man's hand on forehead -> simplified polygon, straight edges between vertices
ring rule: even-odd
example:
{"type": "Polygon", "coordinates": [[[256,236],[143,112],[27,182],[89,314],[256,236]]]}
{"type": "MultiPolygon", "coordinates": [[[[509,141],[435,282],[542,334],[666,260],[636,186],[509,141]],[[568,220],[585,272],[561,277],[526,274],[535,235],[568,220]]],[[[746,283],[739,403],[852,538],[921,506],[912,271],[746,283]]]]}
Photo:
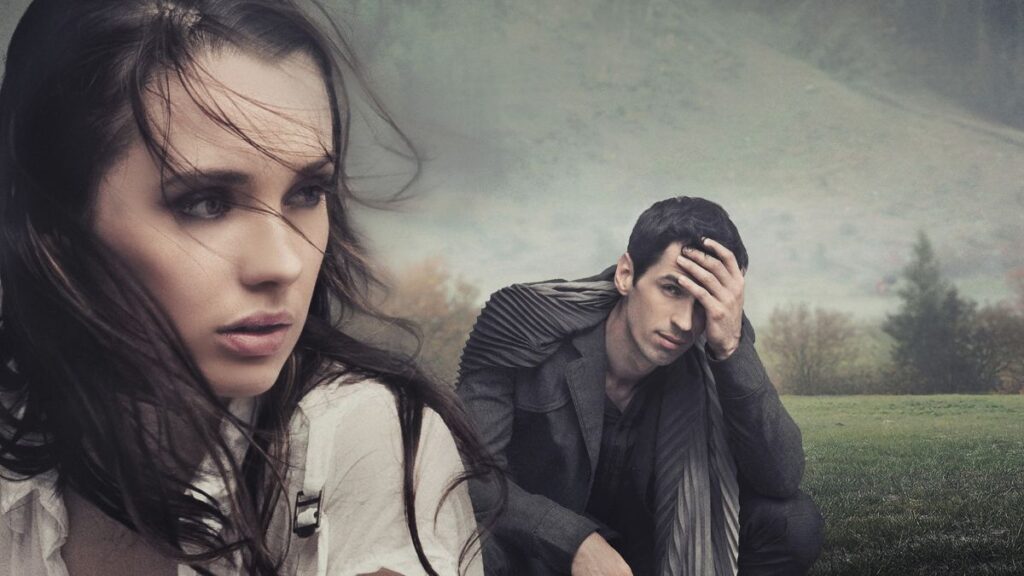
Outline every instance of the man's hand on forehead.
{"type": "Polygon", "coordinates": [[[683,247],[676,261],[677,265],[684,273],[678,277],[678,283],[695,297],[705,309],[707,322],[705,332],[711,352],[716,359],[723,360],[732,354],[739,345],[742,323],[744,292],[744,276],[733,253],[723,245],[709,238],[705,238],[702,245],[708,252],[689,247],[683,247]]]}

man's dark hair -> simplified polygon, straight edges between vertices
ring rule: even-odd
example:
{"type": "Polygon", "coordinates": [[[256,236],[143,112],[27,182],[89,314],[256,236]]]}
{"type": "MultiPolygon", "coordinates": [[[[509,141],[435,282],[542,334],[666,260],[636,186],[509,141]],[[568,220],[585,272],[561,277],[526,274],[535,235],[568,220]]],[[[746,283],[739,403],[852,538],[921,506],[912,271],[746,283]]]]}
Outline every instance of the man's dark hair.
{"type": "Polygon", "coordinates": [[[717,204],[703,198],[680,196],[657,202],[640,215],[630,235],[627,251],[633,263],[635,279],[640,277],[662,254],[672,242],[682,242],[683,246],[692,247],[707,253],[714,254],[700,243],[705,238],[712,238],[733,252],[740,268],[746,271],[748,264],[748,256],[737,229],[724,209],[717,204]]]}

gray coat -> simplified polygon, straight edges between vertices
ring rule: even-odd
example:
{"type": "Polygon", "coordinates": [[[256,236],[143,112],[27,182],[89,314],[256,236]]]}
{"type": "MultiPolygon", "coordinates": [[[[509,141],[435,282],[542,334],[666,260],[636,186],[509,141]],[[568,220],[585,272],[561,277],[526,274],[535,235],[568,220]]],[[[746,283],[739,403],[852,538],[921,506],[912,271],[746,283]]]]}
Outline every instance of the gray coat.
{"type": "MultiPolygon", "coordinates": [[[[485,554],[488,575],[501,573],[540,575],[568,573],[577,547],[599,525],[584,515],[599,456],[603,423],[606,356],[603,322],[595,328],[566,339],[553,355],[534,368],[487,368],[462,375],[458,391],[486,446],[509,475],[507,506],[492,528],[498,547],[489,545],[485,554]]],[[[781,498],[795,495],[802,476],[804,461],[800,431],[782,405],[753,346],[753,329],[745,322],[740,346],[728,360],[713,362],[696,346],[690,353],[708,365],[716,383],[728,431],[729,443],[743,486],[763,496],[781,498]]],[[[469,489],[481,520],[498,500],[494,483],[472,482],[469,489]]]]}

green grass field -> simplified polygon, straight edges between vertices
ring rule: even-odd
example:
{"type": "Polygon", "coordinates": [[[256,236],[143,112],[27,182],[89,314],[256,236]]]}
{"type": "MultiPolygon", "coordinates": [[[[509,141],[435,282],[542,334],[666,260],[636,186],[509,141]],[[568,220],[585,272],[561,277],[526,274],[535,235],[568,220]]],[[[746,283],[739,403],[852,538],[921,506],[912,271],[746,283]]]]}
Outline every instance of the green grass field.
{"type": "Polygon", "coordinates": [[[803,489],[814,497],[826,519],[826,543],[813,575],[1024,575],[1024,396],[942,396],[912,396],[783,397],[785,404],[802,429],[807,460],[803,489]]]}

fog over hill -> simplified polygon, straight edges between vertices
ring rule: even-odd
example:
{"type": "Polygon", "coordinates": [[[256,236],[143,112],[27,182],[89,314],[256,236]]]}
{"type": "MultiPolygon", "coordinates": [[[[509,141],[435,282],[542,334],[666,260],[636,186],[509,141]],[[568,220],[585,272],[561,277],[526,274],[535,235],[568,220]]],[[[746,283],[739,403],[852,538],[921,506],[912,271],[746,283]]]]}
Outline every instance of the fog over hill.
{"type": "MultiPolygon", "coordinates": [[[[737,222],[751,255],[747,311],[760,323],[776,304],[803,301],[875,318],[896,305],[891,283],[906,260],[917,229],[929,232],[950,278],[970,297],[991,302],[1006,295],[1005,275],[1024,264],[1024,133],[948,91],[935,90],[935,69],[921,82],[908,81],[915,61],[900,51],[900,35],[876,42],[879,17],[865,1],[860,10],[832,10],[818,31],[806,29],[823,3],[789,1],[778,11],[750,11],[738,0],[725,9],[704,0],[508,0],[330,1],[348,31],[374,88],[426,159],[413,199],[395,213],[360,212],[365,231],[381,257],[394,268],[438,254],[485,293],[511,282],[588,275],[613,262],[623,249],[634,218],[655,200],[678,194],[701,195],[724,204],[737,222]]],[[[4,44],[26,1],[4,0],[4,44]]]]}
{"type": "MultiPolygon", "coordinates": [[[[885,75],[857,74],[857,63],[847,63],[840,74],[826,72],[820,61],[799,54],[799,42],[786,39],[794,24],[775,15],[721,10],[700,2],[527,2],[425,3],[414,9],[388,10],[384,34],[365,44],[372,77],[429,160],[421,183],[422,196],[405,212],[380,218],[375,239],[394,262],[432,253],[445,255],[456,269],[488,291],[508,282],[587,275],[618,257],[637,213],[658,199],[675,194],[697,194],[722,202],[736,219],[751,254],[749,311],[762,319],[776,304],[799,300],[875,317],[896,304],[890,283],[905,262],[917,228],[930,233],[949,274],[966,294],[983,301],[1004,296],[1006,271],[1024,264],[1024,132],[983,119],[918,84],[885,82],[885,75]]],[[[895,70],[897,55],[880,46],[862,58],[861,68],[895,70]]],[[[849,33],[870,21],[830,24],[849,33]]],[[[376,14],[368,3],[351,9],[354,16],[376,14]]]]}

